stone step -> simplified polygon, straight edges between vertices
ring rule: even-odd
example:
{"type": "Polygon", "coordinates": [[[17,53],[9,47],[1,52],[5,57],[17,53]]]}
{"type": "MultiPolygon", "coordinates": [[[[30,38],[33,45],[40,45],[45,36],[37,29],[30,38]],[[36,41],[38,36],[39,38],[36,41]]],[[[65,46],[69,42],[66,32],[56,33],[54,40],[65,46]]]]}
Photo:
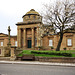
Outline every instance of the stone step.
{"type": "Polygon", "coordinates": [[[24,49],[22,50],[36,50],[38,49],[28,48],[26,48],[24,49]]]}

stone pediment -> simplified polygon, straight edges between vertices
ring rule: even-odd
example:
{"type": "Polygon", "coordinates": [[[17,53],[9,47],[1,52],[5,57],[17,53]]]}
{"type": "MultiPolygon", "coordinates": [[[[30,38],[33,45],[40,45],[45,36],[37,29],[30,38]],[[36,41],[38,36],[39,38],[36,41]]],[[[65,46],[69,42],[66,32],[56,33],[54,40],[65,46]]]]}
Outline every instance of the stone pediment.
{"type": "Polygon", "coordinates": [[[0,32],[0,36],[4,37],[2,36],[9,36],[7,34],[1,33],[0,32]]]}

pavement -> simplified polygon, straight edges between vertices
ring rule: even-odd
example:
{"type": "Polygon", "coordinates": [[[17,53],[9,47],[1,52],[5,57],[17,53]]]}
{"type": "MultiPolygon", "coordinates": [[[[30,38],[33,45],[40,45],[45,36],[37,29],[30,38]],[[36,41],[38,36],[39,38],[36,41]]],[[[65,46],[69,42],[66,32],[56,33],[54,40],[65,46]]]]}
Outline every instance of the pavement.
{"type": "Polygon", "coordinates": [[[32,65],[42,65],[55,66],[70,66],[68,67],[72,66],[70,67],[75,67],[75,63],[57,63],[49,62],[45,62],[33,61],[10,61],[0,60],[0,64],[19,64],[32,65]]]}

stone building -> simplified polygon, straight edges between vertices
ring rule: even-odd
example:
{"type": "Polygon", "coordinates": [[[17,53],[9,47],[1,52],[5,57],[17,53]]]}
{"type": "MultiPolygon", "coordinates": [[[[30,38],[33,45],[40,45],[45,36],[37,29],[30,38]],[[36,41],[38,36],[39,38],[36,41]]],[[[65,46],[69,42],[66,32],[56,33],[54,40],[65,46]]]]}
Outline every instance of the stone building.
{"type": "MultiPolygon", "coordinates": [[[[33,9],[30,10],[30,11],[25,14],[22,18],[23,18],[23,22],[19,22],[15,25],[17,25],[17,36],[11,36],[11,45],[14,46],[16,45],[18,48],[24,48],[22,49],[31,48],[36,48],[40,46],[41,46],[47,50],[49,49],[50,51],[51,47],[53,47],[55,51],[56,48],[59,40],[59,34],[55,34],[52,28],[50,26],[50,28],[48,31],[49,26],[47,29],[46,27],[42,22],[42,18],[40,14],[33,9]],[[42,27],[44,28],[41,28],[42,27]]],[[[63,40],[61,44],[61,50],[65,49],[66,48],[68,50],[75,50],[75,30],[73,29],[70,30],[64,33],[63,40]]],[[[0,47],[4,47],[7,46],[8,42],[8,35],[6,34],[0,33],[0,47]]],[[[0,55],[1,53],[1,48],[0,50],[0,55]]]]}
{"type": "MultiPolygon", "coordinates": [[[[56,49],[59,39],[59,34],[54,34],[54,32],[50,26],[48,27],[48,25],[44,25],[42,22],[42,18],[38,12],[37,12],[33,9],[30,10],[30,11],[25,14],[22,18],[23,18],[23,22],[19,22],[15,25],[17,25],[17,37],[18,47],[21,48],[33,48],[37,47],[42,46],[47,49],[51,49],[49,48],[54,47],[54,49],[56,49]],[[47,29],[49,28],[49,30],[47,29]],[[44,28],[41,28],[42,27],[44,28]]],[[[62,51],[65,47],[67,50],[75,50],[75,31],[68,31],[67,33],[66,31],[63,37],[63,40],[61,45],[61,49],[62,51]]]]}
{"type": "Polygon", "coordinates": [[[40,46],[40,40],[39,36],[40,38],[39,31],[39,27],[42,23],[42,18],[38,12],[37,12],[33,9],[30,10],[30,11],[25,14],[22,18],[23,18],[23,22],[19,22],[15,25],[17,25],[17,37],[18,47],[21,48],[32,48],[40,46]]]}
{"type": "MultiPolygon", "coordinates": [[[[66,32],[63,37],[63,40],[62,41],[60,50],[64,50],[66,47],[66,50],[75,50],[75,31],[74,33],[72,32],[66,32]]],[[[55,50],[58,44],[59,39],[59,35],[57,34],[53,34],[55,35],[44,35],[43,40],[42,38],[43,43],[42,41],[42,46],[47,49],[50,49],[52,46],[54,49],[55,50]]]]}
{"type": "MultiPolygon", "coordinates": [[[[4,54],[6,50],[4,49],[7,47],[8,41],[8,35],[3,33],[0,33],[0,56],[4,56],[6,54],[4,54]]],[[[17,46],[17,36],[10,36],[11,41],[10,39],[11,43],[11,46],[17,46]]]]}
{"type": "MultiPolygon", "coordinates": [[[[0,33],[0,47],[4,47],[7,46],[8,42],[8,35],[3,33],[0,33]]],[[[17,46],[17,36],[10,36],[11,40],[10,39],[11,42],[12,47],[13,46],[17,46]]]]}

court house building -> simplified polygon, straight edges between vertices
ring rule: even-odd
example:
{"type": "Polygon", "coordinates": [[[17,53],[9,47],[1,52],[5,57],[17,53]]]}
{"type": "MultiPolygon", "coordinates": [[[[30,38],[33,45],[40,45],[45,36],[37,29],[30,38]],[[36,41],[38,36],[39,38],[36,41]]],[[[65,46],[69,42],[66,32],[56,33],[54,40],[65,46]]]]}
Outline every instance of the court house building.
{"type": "Polygon", "coordinates": [[[42,18],[38,12],[37,12],[33,9],[30,10],[30,11],[25,14],[22,18],[23,18],[23,22],[19,22],[15,25],[17,25],[17,41],[18,47],[23,48],[33,48],[40,45],[40,42],[39,35],[40,37],[39,32],[39,27],[38,26],[42,24],[42,18]]]}
{"type": "MultiPolygon", "coordinates": [[[[19,48],[24,48],[22,49],[31,48],[36,48],[40,46],[46,49],[47,50],[51,48],[52,47],[53,47],[55,51],[56,48],[59,40],[59,34],[55,34],[54,31],[50,31],[50,33],[48,32],[46,32],[42,29],[41,31],[40,26],[44,25],[42,22],[42,16],[37,12],[33,9],[32,9],[29,11],[24,15],[23,15],[22,19],[23,17],[23,22],[17,22],[16,27],[17,25],[17,36],[13,36],[9,37],[11,38],[11,45],[13,46],[17,46],[19,48]]],[[[74,27],[68,31],[64,33],[62,42],[61,44],[61,48],[59,49],[63,50],[65,48],[68,50],[75,50],[75,30],[73,29],[74,27]]],[[[4,47],[7,46],[8,40],[8,35],[1,33],[0,34],[0,47],[4,47]]]]}

